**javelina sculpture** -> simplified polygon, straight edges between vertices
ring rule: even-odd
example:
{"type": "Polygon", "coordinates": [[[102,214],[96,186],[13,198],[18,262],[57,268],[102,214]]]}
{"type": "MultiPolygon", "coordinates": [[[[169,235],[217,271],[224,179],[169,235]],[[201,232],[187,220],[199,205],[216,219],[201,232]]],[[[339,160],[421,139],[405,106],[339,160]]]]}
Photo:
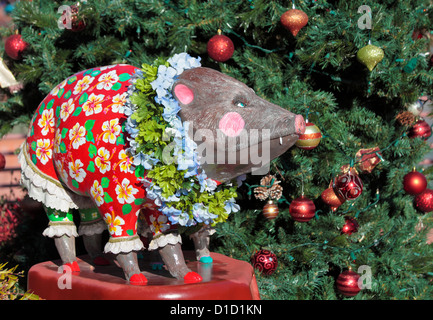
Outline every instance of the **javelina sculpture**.
{"type": "Polygon", "coordinates": [[[197,259],[206,254],[206,227],[225,220],[230,213],[239,209],[234,202],[233,188],[226,184],[232,179],[258,167],[251,154],[252,149],[267,155],[261,166],[283,153],[294,144],[306,128],[303,118],[260,98],[246,85],[217,71],[200,66],[200,60],[183,53],[175,55],[167,61],[157,60],[154,65],[143,65],[142,69],[129,65],[115,65],[90,69],[71,76],[55,87],[39,106],[31,122],[27,138],[22,147],[19,157],[22,168],[22,183],[27,188],[30,197],[43,203],[50,221],[44,235],[54,238],[62,263],[79,273],[75,250],[75,237],[82,234],[87,250],[97,251],[98,235],[107,228],[111,236],[103,251],[114,253],[130,284],[145,285],[147,280],[138,267],[136,252],[143,249],[143,243],[137,233],[138,217],[142,215],[153,236],[148,249],[158,250],[171,275],[188,283],[200,282],[203,278],[186,266],[181,248],[181,240],[178,227],[203,226],[194,240],[202,247],[197,249],[197,259]],[[82,219],[78,233],[72,218],[71,209],[78,209],[82,219]]]}

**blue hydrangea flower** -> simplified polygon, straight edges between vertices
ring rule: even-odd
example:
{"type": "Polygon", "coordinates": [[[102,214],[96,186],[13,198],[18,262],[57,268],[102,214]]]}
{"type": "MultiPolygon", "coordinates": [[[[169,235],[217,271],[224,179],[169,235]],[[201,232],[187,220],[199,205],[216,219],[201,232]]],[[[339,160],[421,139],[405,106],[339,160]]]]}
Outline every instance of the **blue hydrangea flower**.
{"type": "Polygon", "coordinates": [[[161,208],[161,212],[167,216],[169,220],[172,224],[179,224],[183,226],[191,226],[196,224],[196,222],[192,219],[191,219],[187,213],[173,207],[163,206],[165,207],[161,208]]]}
{"type": "Polygon", "coordinates": [[[179,75],[183,73],[183,71],[189,69],[199,67],[201,66],[200,62],[202,58],[194,58],[192,57],[188,54],[184,52],[183,53],[177,54],[176,54],[168,60],[168,61],[173,68],[177,71],[177,75],[179,75]]]}
{"type": "Polygon", "coordinates": [[[154,81],[150,83],[152,87],[152,89],[156,91],[158,97],[163,97],[169,94],[168,88],[172,88],[171,87],[174,82],[174,78],[176,75],[176,71],[175,69],[171,67],[167,67],[164,65],[160,65],[158,68],[158,76],[154,81]]]}
{"type": "Polygon", "coordinates": [[[139,152],[138,154],[134,156],[133,161],[133,165],[136,166],[141,165],[147,170],[151,170],[154,166],[156,164],[160,161],[159,160],[150,156],[150,155],[139,152]]]}
{"type": "Polygon", "coordinates": [[[224,208],[227,214],[234,213],[234,212],[238,212],[240,210],[240,206],[239,205],[235,203],[235,199],[233,198],[231,198],[231,199],[225,202],[225,206],[224,208]]]}
{"type": "Polygon", "coordinates": [[[210,224],[214,221],[212,220],[218,217],[218,216],[214,214],[210,213],[209,208],[205,207],[202,203],[195,203],[193,206],[192,212],[195,220],[200,223],[210,224]]]}

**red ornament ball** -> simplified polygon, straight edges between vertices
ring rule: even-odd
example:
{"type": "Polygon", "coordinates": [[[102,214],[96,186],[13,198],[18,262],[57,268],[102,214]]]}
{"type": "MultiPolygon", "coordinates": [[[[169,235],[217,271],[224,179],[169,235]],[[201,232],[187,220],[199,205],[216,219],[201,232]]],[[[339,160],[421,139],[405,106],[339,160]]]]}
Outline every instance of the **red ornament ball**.
{"type": "Polygon", "coordinates": [[[348,200],[352,200],[356,198],[361,195],[363,188],[363,184],[357,173],[351,168],[348,172],[341,175],[337,177],[334,183],[333,187],[336,194],[341,198],[348,200]]]}
{"type": "Polygon", "coordinates": [[[414,169],[413,171],[405,175],[403,179],[403,187],[406,193],[410,194],[411,195],[417,195],[425,191],[427,187],[427,179],[422,173],[418,172],[414,169]]]}
{"type": "Polygon", "coordinates": [[[289,30],[292,34],[294,36],[296,36],[302,27],[303,28],[308,22],[308,17],[306,13],[300,10],[296,9],[292,9],[287,11],[281,16],[280,21],[285,28],[289,30]]]}
{"type": "Polygon", "coordinates": [[[361,289],[359,288],[358,281],[360,277],[359,275],[351,270],[347,270],[347,271],[342,272],[338,277],[336,282],[338,291],[343,295],[348,297],[352,297],[356,295],[360,292],[361,289]]]}
{"type": "Polygon", "coordinates": [[[341,233],[350,235],[353,233],[358,231],[359,225],[355,218],[349,216],[345,216],[345,223],[342,229],[341,233]]]}
{"type": "Polygon", "coordinates": [[[424,139],[422,140],[426,140],[431,136],[432,132],[430,125],[425,121],[423,120],[418,120],[413,127],[409,130],[408,135],[411,138],[416,138],[418,137],[424,139]]]}
{"type": "Polygon", "coordinates": [[[210,57],[214,60],[220,62],[224,62],[231,58],[234,52],[234,45],[231,39],[226,36],[221,34],[217,34],[210,39],[207,44],[207,51],[210,57]]]}
{"type": "Polygon", "coordinates": [[[256,252],[251,259],[251,262],[254,268],[262,273],[262,274],[267,275],[272,275],[275,271],[278,265],[278,261],[276,255],[270,251],[269,250],[261,249],[261,250],[256,252]]]}
{"type": "Polygon", "coordinates": [[[0,155],[0,170],[3,170],[5,167],[6,161],[5,157],[1,152],[0,155]]]}
{"type": "Polygon", "coordinates": [[[28,45],[22,38],[23,37],[19,34],[15,34],[8,37],[5,42],[5,51],[7,55],[11,58],[15,60],[20,60],[22,57],[23,52],[24,52],[28,45]]]}
{"type": "Polygon", "coordinates": [[[433,211],[433,190],[427,188],[425,191],[415,197],[415,204],[416,208],[425,213],[433,211]]]}
{"type": "Polygon", "coordinates": [[[277,205],[271,200],[269,200],[267,204],[264,206],[263,211],[263,215],[269,220],[275,219],[278,215],[279,213],[279,209],[277,205]]]}
{"type": "Polygon", "coordinates": [[[292,217],[295,221],[302,222],[307,222],[312,219],[315,215],[315,212],[316,208],[312,200],[309,199],[303,195],[302,196],[297,198],[292,201],[289,207],[289,212],[292,217]]]}

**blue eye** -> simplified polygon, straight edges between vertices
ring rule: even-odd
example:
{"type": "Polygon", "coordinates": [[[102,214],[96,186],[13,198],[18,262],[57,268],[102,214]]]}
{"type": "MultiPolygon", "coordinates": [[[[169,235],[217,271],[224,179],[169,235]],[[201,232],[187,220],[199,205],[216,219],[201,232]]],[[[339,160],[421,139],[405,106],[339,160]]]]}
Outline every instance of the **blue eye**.
{"type": "Polygon", "coordinates": [[[238,107],[242,108],[246,107],[246,103],[240,100],[235,100],[234,103],[235,106],[238,107]]]}

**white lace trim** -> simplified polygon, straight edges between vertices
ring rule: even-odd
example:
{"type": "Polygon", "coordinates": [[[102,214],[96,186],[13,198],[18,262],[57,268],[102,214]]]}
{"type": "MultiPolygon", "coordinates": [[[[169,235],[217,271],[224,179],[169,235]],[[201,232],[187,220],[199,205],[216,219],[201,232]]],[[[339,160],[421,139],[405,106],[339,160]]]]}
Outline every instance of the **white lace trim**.
{"type": "Polygon", "coordinates": [[[170,244],[174,245],[178,243],[182,244],[182,239],[180,235],[176,233],[167,233],[169,234],[165,234],[158,236],[151,240],[151,241],[148,248],[149,251],[164,247],[168,244],[170,244]]]}
{"type": "Polygon", "coordinates": [[[60,211],[67,212],[71,209],[85,208],[93,206],[90,199],[69,192],[62,186],[60,182],[46,175],[37,169],[37,167],[30,161],[26,147],[26,142],[23,142],[18,158],[21,168],[21,184],[27,188],[29,196],[35,200],[42,202],[46,206],[60,211]]]}
{"type": "Polygon", "coordinates": [[[78,237],[78,235],[76,227],[74,223],[73,222],[71,223],[56,223],[52,224],[50,223],[48,227],[43,231],[43,235],[47,237],[53,238],[54,237],[60,237],[65,235],[69,237],[78,237]]]}
{"type": "Polygon", "coordinates": [[[96,234],[101,234],[104,230],[108,229],[107,228],[106,224],[103,219],[98,219],[100,220],[89,222],[81,222],[81,223],[78,229],[78,233],[80,236],[87,235],[85,236],[90,236],[96,234]]]}
{"type": "Polygon", "coordinates": [[[123,253],[128,253],[132,251],[139,251],[144,249],[144,246],[142,242],[137,235],[134,237],[114,238],[110,238],[109,242],[107,242],[104,248],[104,252],[107,253],[111,252],[109,253],[117,254],[122,252],[123,253]]]}

